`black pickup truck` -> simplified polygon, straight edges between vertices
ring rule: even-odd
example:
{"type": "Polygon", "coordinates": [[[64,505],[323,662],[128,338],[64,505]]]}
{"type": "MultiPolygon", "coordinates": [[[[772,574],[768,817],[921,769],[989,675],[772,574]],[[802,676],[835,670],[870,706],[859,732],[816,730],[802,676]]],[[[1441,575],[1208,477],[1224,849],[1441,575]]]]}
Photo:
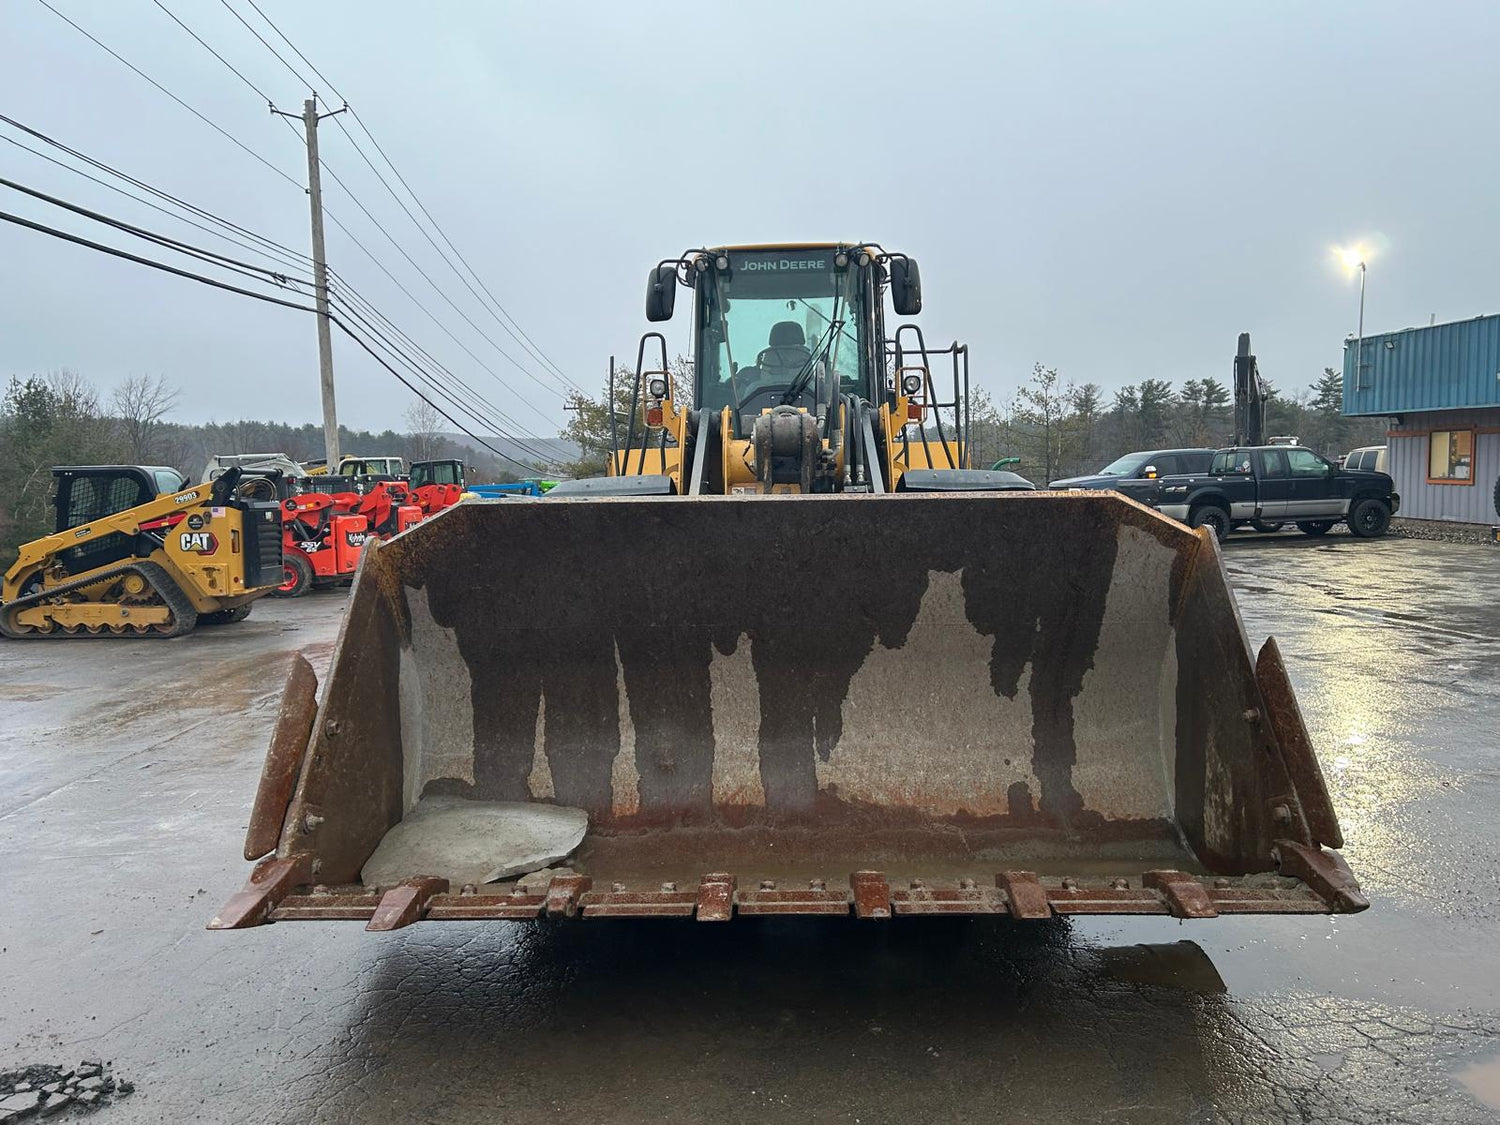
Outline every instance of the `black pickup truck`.
{"type": "Polygon", "coordinates": [[[1207,473],[1158,478],[1150,495],[1131,495],[1192,527],[1211,527],[1221,541],[1235,527],[1248,522],[1262,528],[1293,521],[1308,536],[1321,536],[1342,521],[1356,537],[1373,538],[1384,534],[1400,502],[1391,477],[1383,472],[1343,470],[1311,450],[1297,446],[1230,447],[1216,451],[1207,473]]]}

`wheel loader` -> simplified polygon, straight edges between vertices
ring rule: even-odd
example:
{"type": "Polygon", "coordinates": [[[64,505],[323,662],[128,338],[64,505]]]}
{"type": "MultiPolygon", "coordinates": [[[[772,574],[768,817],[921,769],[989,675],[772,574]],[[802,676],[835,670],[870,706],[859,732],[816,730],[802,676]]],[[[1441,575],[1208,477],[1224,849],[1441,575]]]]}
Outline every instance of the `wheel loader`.
{"type": "Polygon", "coordinates": [[[281,523],[277,503],[239,499],[234,492],[242,470],[231,467],[213,482],[187,487],[175,469],[138,466],[66,466],[54,468],[55,533],[24,545],[0,585],[0,634],[12,638],[50,638],[84,636],[173,637],[188,633],[198,624],[219,624],[244,619],[256,598],[271,592],[282,579],[281,523]]]}
{"type": "Polygon", "coordinates": [[[914,324],[886,331],[885,305],[904,318],[922,310],[917,262],[868,243],[701,248],[659,263],[648,276],[647,319],[669,320],[679,289],[691,292],[692,387],[676,387],[662,335],[646,334],[603,477],[560,484],[545,497],[462,503],[365,552],[322,694],[306,660],[294,661],[243,849],[252,874],[209,924],[222,930],[297,919],[352,919],[382,931],[429,919],[692,918],[709,923],[769,914],[808,914],[894,923],[934,915],[1006,915],[1021,921],[1091,913],[1209,918],[1224,914],[1354,912],[1368,905],[1345,862],[1337,819],[1274,640],[1252,654],[1212,534],[1192,531],[1116,493],[1039,491],[1010,471],[972,467],[965,346],[929,349],[914,324]]]}

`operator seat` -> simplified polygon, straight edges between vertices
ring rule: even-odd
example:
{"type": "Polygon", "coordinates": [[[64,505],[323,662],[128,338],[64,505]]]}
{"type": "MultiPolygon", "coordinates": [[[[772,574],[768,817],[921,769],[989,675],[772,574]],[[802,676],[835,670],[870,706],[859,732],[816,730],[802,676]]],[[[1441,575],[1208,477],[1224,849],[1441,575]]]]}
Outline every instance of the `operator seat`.
{"type": "Polygon", "coordinates": [[[810,358],[811,353],[805,345],[805,336],[802,328],[796,321],[782,321],[773,325],[768,338],[768,346],[759,353],[756,364],[765,374],[765,381],[774,384],[788,383],[802,370],[810,358]]]}

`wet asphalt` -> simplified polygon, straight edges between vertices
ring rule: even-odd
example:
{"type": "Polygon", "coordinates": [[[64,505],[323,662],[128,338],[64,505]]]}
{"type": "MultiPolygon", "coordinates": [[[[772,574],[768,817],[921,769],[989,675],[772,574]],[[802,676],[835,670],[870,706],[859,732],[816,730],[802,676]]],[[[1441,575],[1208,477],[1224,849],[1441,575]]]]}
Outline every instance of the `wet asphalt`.
{"type": "Polygon", "coordinates": [[[107,1058],[136,1092],[96,1111],[97,1122],[744,1122],[1197,1121],[1482,1122],[1500,1118],[1500,548],[1470,545],[1253,534],[1231,538],[1224,552],[1251,641],[1278,636],[1345,829],[1347,857],[1374,906],[1357,917],[1241,917],[1186,924],[1164,919],[1087,919],[1038,927],[994,919],[859,924],[813,919],[563,925],[427,924],[380,936],[349,923],[299,923],[212,934],[203,925],[246,874],[240,843],[290,653],[301,648],[322,672],[342,616],[342,592],[258,604],[250,620],[171,641],[3,642],[0,654],[0,1070],[107,1058]]]}

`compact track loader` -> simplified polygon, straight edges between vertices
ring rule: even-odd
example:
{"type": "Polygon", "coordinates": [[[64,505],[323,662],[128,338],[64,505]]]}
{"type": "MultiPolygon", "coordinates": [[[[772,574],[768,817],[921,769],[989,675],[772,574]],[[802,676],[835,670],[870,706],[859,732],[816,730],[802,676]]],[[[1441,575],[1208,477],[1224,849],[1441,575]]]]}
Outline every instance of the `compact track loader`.
{"type": "Polygon", "coordinates": [[[929,350],[915,327],[884,331],[885,294],[901,317],[921,311],[917,264],[873,245],[828,245],[701,249],[658,265],[648,283],[648,318],[669,318],[678,288],[692,291],[693,387],[675,387],[659,334],[643,339],[628,411],[603,478],[563,483],[543,498],[457,504],[396,539],[366,548],[322,698],[306,661],[294,666],[245,839],[252,876],[209,924],[226,929],[292,919],[356,919],[379,931],[419,920],[742,916],[797,913],[886,920],[941,914],[991,914],[1031,920],[1081,912],[1177,915],[1354,912],[1368,905],[1340,856],[1340,830],[1274,641],[1252,655],[1213,541],[1115,493],[1041,493],[1013,473],[971,467],[965,347],[929,350]],[[540,844],[522,829],[551,810],[575,838],[540,844]]]}
{"type": "Polygon", "coordinates": [[[0,634],[13,638],[88,636],[173,637],[189,632],[197,625],[243,620],[255,599],[270,592],[282,579],[281,522],[276,503],[240,499],[234,495],[241,469],[230,468],[215,481],[186,488],[175,470],[137,466],[70,466],[54,468],[56,533],[22,546],[0,587],[0,634]]]}

